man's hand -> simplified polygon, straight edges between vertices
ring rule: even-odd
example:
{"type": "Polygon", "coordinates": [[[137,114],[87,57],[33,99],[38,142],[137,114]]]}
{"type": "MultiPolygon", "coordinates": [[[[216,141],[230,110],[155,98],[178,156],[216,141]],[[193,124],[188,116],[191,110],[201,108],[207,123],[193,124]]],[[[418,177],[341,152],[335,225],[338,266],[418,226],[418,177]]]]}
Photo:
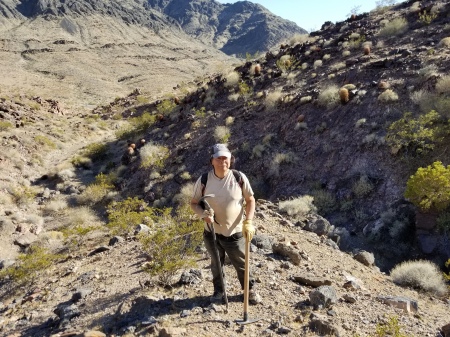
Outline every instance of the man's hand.
{"type": "Polygon", "coordinates": [[[202,219],[206,221],[208,223],[213,223],[214,221],[214,211],[211,207],[211,209],[203,211],[202,219]]]}
{"type": "Polygon", "coordinates": [[[252,223],[252,220],[250,219],[246,219],[243,223],[243,234],[247,241],[248,239],[249,243],[252,239],[255,233],[255,228],[252,223]]]}

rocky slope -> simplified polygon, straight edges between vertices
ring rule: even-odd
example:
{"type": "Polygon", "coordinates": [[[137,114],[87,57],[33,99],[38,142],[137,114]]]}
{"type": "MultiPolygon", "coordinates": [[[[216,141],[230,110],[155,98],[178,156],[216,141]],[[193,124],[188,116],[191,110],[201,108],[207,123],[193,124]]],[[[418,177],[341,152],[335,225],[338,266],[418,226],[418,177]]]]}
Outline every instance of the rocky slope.
{"type": "Polygon", "coordinates": [[[439,159],[448,165],[447,140],[426,154],[412,154],[409,148],[392,148],[386,140],[389,125],[410,110],[415,118],[434,108],[442,115],[437,124],[447,126],[448,113],[444,108],[448,93],[442,90],[442,81],[449,72],[446,60],[450,4],[446,1],[406,2],[392,8],[360,15],[338,24],[327,23],[307,40],[281,46],[258,59],[237,66],[234,72],[200,78],[189,85],[181,84],[158,97],[138,90],[84,114],[63,107],[54,100],[20,94],[9,96],[2,91],[0,102],[1,131],[0,172],[0,267],[19,266],[18,252],[30,252],[30,247],[42,246],[54,253],[65,253],[48,269],[34,275],[31,282],[21,287],[5,278],[1,279],[1,333],[7,336],[69,336],[92,330],[84,336],[105,334],[119,336],[148,335],[287,335],[304,336],[329,333],[342,336],[373,336],[376,328],[397,316],[401,330],[413,336],[448,335],[448,297],[397,287],[386,273],[399,261],[426,258],[441,264],[449,258],[448,234],[416,225],[415,208],[402,197],[406,180],[417,168],[439,159]],[[258,240],[253,241],[252,264],[264,303],[250,308],[250,316],[263,318],[240,331],[233,321],[242,317],[242,302],[232,267],[226,266],[230,294],[229,314],[220,305],[210,306],[208,299],[212,291],[206,254],[202,251],[193,272],[186,271],[184,283],[167,290],[141,269],[150,261],[132,230],[115,244],[106,222],[106,203],[136,196],[152,207],[180,207],[180,196],[209,167],[207,146],[226,140],[237,158],[236,167],[248,175],[256,193],[258,240]],[[311,194],[320,214],[300,219],[282,214],[278,201],[306,195],[311,194]],[[129,142],[144,138],[148,145],[126,165],[120,165],[129,142]],[[403,17],[408,25],[401,35],[382,35],[383,26],[403,17]],[[114,178],[108,194],[98,196],[91,187],[103,175],[114,178]],[[154,146],[169,155],[159,165],[141,165],[154,146]],[[319,289],[329,296],[329,303],[317,303],[319,284],[332,287],[319,289]],[[341,100],[338,89],[346,84],[350,95],[341,100]],[[436,14],[424,21],[424,12],[436,14]],[[368,53],[363,42],[371,42],[368,53]],[[121,128],[131,121],[132,129],[121,128]]]}

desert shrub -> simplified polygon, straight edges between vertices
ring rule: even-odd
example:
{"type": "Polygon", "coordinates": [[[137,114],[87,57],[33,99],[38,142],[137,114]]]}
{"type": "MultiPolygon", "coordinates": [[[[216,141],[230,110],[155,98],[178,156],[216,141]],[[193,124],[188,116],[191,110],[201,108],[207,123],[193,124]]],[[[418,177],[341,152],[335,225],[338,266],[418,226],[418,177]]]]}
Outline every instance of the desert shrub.
{"type": "Polygon", "coordinates": [[[294,65],[296,61],[295,58],[289,55],[282,55],[276,62],[277,67],[283,72],[286,72],[294,68],[294,65]]]}
{"type": "Polygon", "coordinates": [[[330,192],[322,189],[318,190],[315,190],[311,193],[314,199],[313,203],[317,207],[317,211],[322,215],[326,215],[330,213],[335,210],[338,206],[335,196],[330,192]]]}
{"type": "Polygon", "coordinates": [[[160,168],[164,167],[165,161],[169,157],[170,153],[169,149],[167,147],[150,143],[148,143],[142,147],[140,151],[141,161],[141,167],[144,168],[155,167],[160,168]]]}
{"type": "Polygon", "coordinates": [[[378,96],[378,101],[386,103],[391,102],[397,101],[399,97],[398,96],[392,89],[388,89],[386,90],[378,96]]]}
{"type": "Polygon", "coordinates": [[[306,195],[293,199],[279,202],[279,210],[292,216],[303,216],[309,213],[318,211],[316,207],[313,203],[314,199],[313,196],[306,195]]]}
{"type": "Polygon", "coordinates": [[[381,29],[378,34],[379,36],[384,37],[390,37],[400,35],[404,33],[408,30],[408,24],[405,18],[396,18],[391,21],[385,24],[381,29]]]}
{"type": "Polygon", "coordinates": [[[38,135],[34,137],[34,141],[38,144],[52,149],[56,149],[56,147],[57,147],[55,143],[47,137],[42,135],[38,135]]]}
{"type": "Polygon", "coordinates": [[[376,329],[375,335],[371,335],[371,337],[409,337],[408,335],[401,332],[401,328],[399,324],[398,318],[395,316],[389,318],[387,322],[377,324],[376,329]]]}
{"type": "Polygon", "coordinates": [[[146,202],[135,197],[133,198],[128,198],[125,200],[110,203],[107,208],[108,220],[107,227],[108,225],[113,235],[125,235],[134,230],[137,225],[141,224],[152,225],[158,218],[158,211],[148,206],[146,202]]]}
{"type": "Polygon", "coordinates": [[[250,95],[252,90],[250,86],[245,82],[240,82],[238,86],[239,90],[239,94],[244,97],[250,95]]]}
{"type": "Polygon", "coordinates": [[[289,43],[292,47],[293,46],[296,44],[301,44],[306,42],[310,40],[309,35],[307,34],[293,34],[295,35],[290,38],[289,43]]]}
{"type": "Polygon", "coordinates": [[[450,94],[450,75],[447,75],[442,77],[437,81],[436,86],[436,91],[440,94],[450,94]]]}
{"type": "Polygon", "coordinates": [[[226,126],[217,126],[214,131],[214,137],[217,142],[222,143],[227,143],[230,137],[231,137],[231,133],[230,129],[226,126]]]}
{"type": "Polygon", "coordinates": [[[21,283],[28,283],[32,281],[40,272],[42,272],[53,264],[58,259],[62,258],[62,256],[50,253],[45,248],[37,246],[31,246],[28,254],[21,254],[18,256],[18,260],[17,264],[9,267],[0,271],[0,279],[7,276],[16,282],[21,283]]]}
{"type": "Polygon", "coordinates": [[[440,114],[433,110],[425,114],[421,115],[416,119],[412,117],[412,113],[409,112],[405,113],[401,119],[394,122],[389,126],[386,138],[387,143],[393,148],[398,149],[403,148],[407,150],[411,150],[416,153],[423,153],[431,150],[434,148],[435,144],[441,142],[445,133],[445,125],[440,124],[440,114]]]}
{"type": "Polygon", "coordinates": [[[185,183],[181,188],[179,193],[174,196],[173,201],[174,202],[184,206],[188,206],[189,207],[192,196],[192,192],[194,189],[194,184],[192,183],[185,183]]]}
{"type": "Polygon", "coordinates": [[[300,98],[300,104],[304,104],[309,103],[312,101],[312,96],[304,96],[300,98]]]}
{"type": "Polygon", "coordinates": [[[339,62],[337,63],[336,63],[330,66],[330,70],[332,71],[336,71],[346,68],[346,66],[345,62],[339,62]]]}
{"type": "Polygon", "coordinates": [[[294,162],[296,156],[292,153],[276,153],[273,157],[268,173],[270,177],[271,176],[278,177],[279,175],[280,165],[283,163],[290,163],[294,162]]]}
{"type": "Polygon", "coordinates": [[[8,121],[0,121],[0,131],[5,131],[13,127],[12,123],[11,123],[8,121]]]}
{"type": "Polygon", "coordinates": [[[17,204],[19,206],[25,204],[30,204],[36,197],[37,193],[35,189],[29,186],[22,185],[11,189],[9,192],[12,198],[13,202],[17,204]]]}
{"type": "Polygon", "coordinates": [[[338,106],[340,102],[339,89],[336,85],[329,85],[320,92],[318,98],[318,104],[329,109],[338,106]]]}
{"type": "Polygon", "coordinates": [[[252,149],[252,153],[251,157],[252,159],[257,158],[261,158],[264,152],[268,150],[267,149],[264,144],[258,144],[252,149]]]}
{"type": "Polygon", "coordinates": [[[87,145],[83,151],[83,156],[88,157],[93,161],[104,159],[107,156],[108,152],[108,147],[106,144],[98,143],[94,143],[87,145]]]}
{"type": "Polygon", "coordinates": [[[225,120],[226,127],[227,126],[232,125],[234,122],[235,118],[232,116],[228,116],[225,120]]]}
{"type": "Polygon", "coordinates": [[[431,210],[440,211],[447,209],[450,205],[450,165],[446,167],[439,161],[437,161],[425,168],[421,167],[417,169],[416,173],[408,179],[404,196],[416,206],[425,211],[431,210]]]}
{"type": "Polygon", "coordinates": [[[57,214],[68,207],[67,202],[64,200],[52,200],[44,206],[43,213],[46,215],[53,215],[57,214]]]}
{"type": "Polygon", "coordinates": [[[446,37],[440,40],[442,41],[439,42],[439,46],[441,47],[445,47],[446,48],[450,47],[450,37],[446,37]]]}
{"type": "Polygon", "coordinates": [[[157,109],[159,113],[165,116],[167,116],[171,114],[172,112],[177,106],[173,100],[169,99],[166,99],[164,100],[156,106],[156,111],[157,109]]]}
{"type": "Polygon", "coordinates": [[[144,250],[151,256],[151,260],[145,268],[153,276],[157,275],[159,281],[166,286],[170,286],[178,270],[191,266],[195,263],[196,248],[202,243],[203,222],[198,220],[192,220],[192,214],[189,208],[184,208],[173,217],[165,216],[161,216],[155,226],[155,230],[150,234],[142,234],[139,238],[144,250]]]}
{"type": "Polygon", "coordinates": [[[74,167],[82,167],[88,169],[91,167],[92,167],[92,161],[90,158],[83,156],[75,156],[75,157],[71,159],[71,162],[74,167]]]}
{"type": "Polygon", "coordinates": [[[423,24],[426,25],[430,25],[433,20],[437,18],[437,13],[428,13],[426,10],[420,13],[419,12],[419,16],[418,21],[423,24]]]}
{"type": "Polygon", "coordinates": [[[114,189],[114,184],[117,178],[114,174],[105,175],[101,173],[95,177],[95,181],[87,186],[87,188],[78,196],[77,200],[79,204],[84,205],[93,205],[99,203],[104,200],[108,193],[114,189]]]}
{"type": "Polygon", "coordinates": [[[80,226],[94,223],[99,220],[97,216],[92,209],[86,206],[79,207],[69,208],[65,210],[63,218],[63,225],[69,225],[80,226]]]}
{"type": "Polygon", "coordinates": [[[391,276],[394,282],[395,283],[402,286],[411,287],[435,294],[439,296],[446,294],[447,290],[442,274],[437,265],[436,265],[430,261],[424,260],[419,260],[415,261],[405,261],[394,267],[391,272],[391,276]]]}
{"type": "Polygon", "coordinates": [[[281,90],[274,90],[276,91],[269,92],[266,97],[265,100],[266,107],[269,109],[274,109],[279,102],[282,95],[282,94],[281,90]]]}
{"type": "Polygon", "coordinates": [[[365,197],[371,193],[373,191],[374,187],[373,185],[367,177],[363,175],[353,184],[352,189],[353,192],[357,198],[361,198],[365,197]]]}
{"type": "Polygon", "coordinates": [[[328,60],[332,57],[331,56],[330,54],[326,54],[321,58],[324,60],[328,60]]]}
{"type": "Polygon", "coordinates": [[[313,65],[314,69],[316,69],[322,66],[323,62],[322,60],[318,60],[314,61],[313,65]]]}
{"type": "Polygon", "coordinates": [[[138,95],[136,98],[137,102],[140,104],[145,104],[149,102],[149,98],[142,95],[138,95]]]}
{"type": "Polygon", "coordinates": [[[226,76],[226,82],[223,84],[227,87],[232,87],[236,86],[239,82],[240,78],[240,74],[237,72],[234,71],[230,73],[226,76]]]}

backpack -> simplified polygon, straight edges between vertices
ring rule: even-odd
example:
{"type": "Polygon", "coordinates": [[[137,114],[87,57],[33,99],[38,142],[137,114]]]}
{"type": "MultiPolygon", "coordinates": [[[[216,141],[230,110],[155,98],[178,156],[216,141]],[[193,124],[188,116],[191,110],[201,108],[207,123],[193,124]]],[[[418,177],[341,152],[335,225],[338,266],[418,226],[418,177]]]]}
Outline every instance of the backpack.
{"type": "MultiPolygon", "coordinates": [[[[232,170],[233,174],[241,189],[242,189],[244,181],[243,180],[240,171],[233,169],[232,170]]],[[[204,191],[207,183],[208,177],[208,173],[204,173],[201,177],[202,191],[202,196],[204,196],[204,191]]]]}

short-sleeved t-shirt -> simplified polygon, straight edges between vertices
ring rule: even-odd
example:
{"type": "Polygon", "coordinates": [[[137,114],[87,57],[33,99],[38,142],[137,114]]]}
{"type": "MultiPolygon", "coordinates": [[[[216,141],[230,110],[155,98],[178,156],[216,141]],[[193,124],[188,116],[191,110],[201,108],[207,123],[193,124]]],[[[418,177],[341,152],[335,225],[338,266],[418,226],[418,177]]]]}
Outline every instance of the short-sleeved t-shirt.
{"type": "MultiPolygon", "coordinates": [[[[231,170],[231,168],[225,178],[218,178],[212,169],[208,174],[208,180],[204,191],[204,195],[210,194],[214,194],[215,196],[207,199],[207,201],[214,211],[216,223],[214,228],[216,233],[226,236],[230,236],[235,233],[242,232],[242,226],[244,215],[244,209],[243,204],[245,199],[250,197],[254,194],[247,177],[240,171],[243,182],[242,189],[231,170]]],[[[202,196],[201,176],[197,181],[194,187],[193,200],[199,200],[202,196]]],[[[205,222],[205,229],[208,229],[205,222]]]]}

